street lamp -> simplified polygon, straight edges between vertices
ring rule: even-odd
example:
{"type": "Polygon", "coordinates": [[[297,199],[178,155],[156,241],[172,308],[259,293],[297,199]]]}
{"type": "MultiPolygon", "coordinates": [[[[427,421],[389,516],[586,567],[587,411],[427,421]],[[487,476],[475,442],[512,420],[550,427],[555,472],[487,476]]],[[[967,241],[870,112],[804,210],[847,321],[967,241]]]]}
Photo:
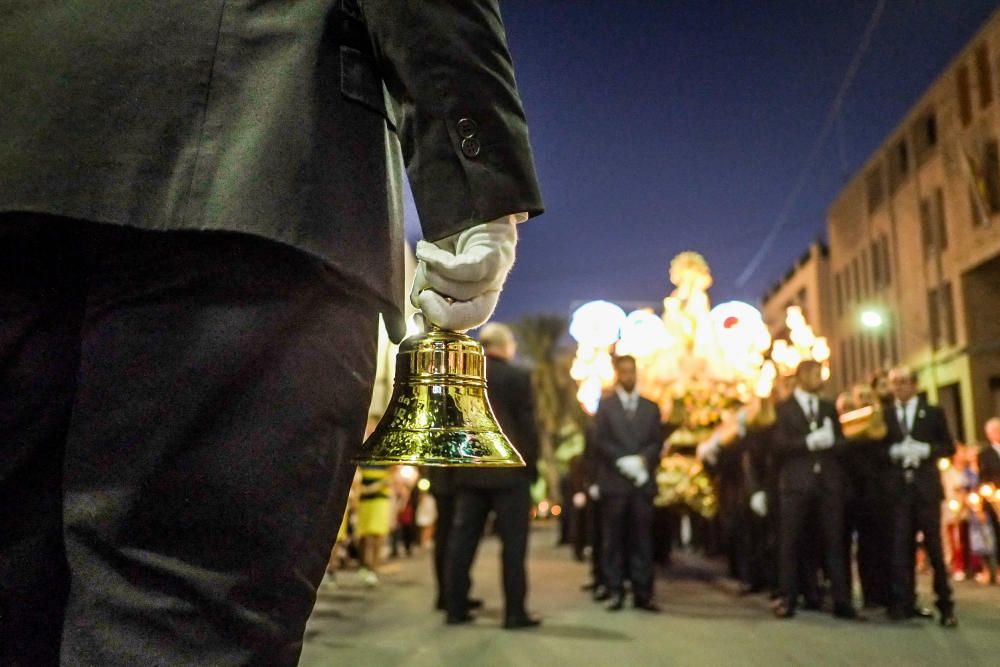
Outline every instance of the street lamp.
{"type": "Polygon", "coordinates": [[[863,327],[867,329],[878,329],[883,325],[884,319],[881,313],[873,309],[866,309],[860,313],[860,322],[863,327]]]}

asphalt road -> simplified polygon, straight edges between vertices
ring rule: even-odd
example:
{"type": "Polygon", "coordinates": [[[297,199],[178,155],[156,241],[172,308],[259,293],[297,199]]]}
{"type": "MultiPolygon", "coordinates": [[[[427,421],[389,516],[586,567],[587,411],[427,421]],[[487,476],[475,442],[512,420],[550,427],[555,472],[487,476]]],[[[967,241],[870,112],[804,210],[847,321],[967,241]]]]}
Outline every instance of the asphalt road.
{"type": "MultiPolygon", "coordinates": [[[[355,572],[342,572],[334,589],[322,589],[306,633],[306,642],[300,665],[304,667],[351,666],[435,667],[550,666],[755,665],[932,665],[937,666],[1000,665],[1000,586],[987,587],[970,582],[955,583],[959,628],[948,631],[927,620],[894,624],[875,612],[867,623],[844,622],[818,612],[802,612],[793,620],[774,620],[763,596],[737,597],[734,583],[716,574],[714,565],[690,556],[657,581],[657,598],[664,610],[658,616],[630,609],[611,614],[579,590],[587,578],[587,567],[573,560],[568,549],[554,547],[554,529],[540,525],[533,530],[529,566],[529,609],[545,618],[541,628],[512,631],[502,629],[498,544],[492,537],[483,542],[474,572],[474,595],[483,598],[486,606],[472,626],[445,626],[441,613],[432,610],[434,588],[428,551],[389,563],[377,588],[365,588],[355,572]]],[[[921,597],[928,601],[929,581],[921,578],[921,597]]]]}

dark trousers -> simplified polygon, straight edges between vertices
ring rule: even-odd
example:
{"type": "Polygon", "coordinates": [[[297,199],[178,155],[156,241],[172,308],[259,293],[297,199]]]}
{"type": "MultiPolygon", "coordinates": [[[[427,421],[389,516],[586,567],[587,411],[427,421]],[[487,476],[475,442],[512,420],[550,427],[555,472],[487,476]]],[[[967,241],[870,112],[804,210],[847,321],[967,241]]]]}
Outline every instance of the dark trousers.
{"type": "Polygon", "coordinates": [[[602,500],[588,500],[587,507],[588,521],[591,528],[591,563],[592,579],[595,586],[607,586],[604,564],[603,541],[602,500]]]}
{"type": "MultiPolygon", "coordinates": [[[[843,502],[839,494],[823,488],[817,475],[816,484],[807,489],[781,492],[780,500],[779,590],[789,608],[794,609],[799,595],[800,574],[799,569],[806,539],[815,536],[815,531],[819,528],[826,568],[831,584],[831,591],[835,607],[847,607],[851,602],[842,543],[844,526],[843,519],[843,502]],[[818,521],[818,526],[808,520],[812,512],[818,521]]],[[[809,572],[808,577],[815,578],[815,572],[809,572]]]]}
{"type": "Polygon", "coordinates": [[[628,569],[635,602],[639,604],[650,601],[653,594],[653,554],[652,539],[653,499],[649,494],[638,491],[604,496],[601,500],[601,510],[603,526],[603,564],[606,584],[613,596],[623,594],[625,573],[625,554],[628,553],[628,569]]]}
{"type": "Polygon", "coordinates": [[[526,480],[513,485],[495,489],[463,489],[457,494],[455,516],[449,544],[446,566],[446,587],[447,611],[450,616],[461,616],[467,612],[466,606],[469,595],[471,567],[490,512],[495,512],[495,528],[502,545],[501,557],[505,603],[505,613],[508,618],[525,615],[525,600],[527,587],[525,565],[531,508],[530,485],[526,480]]]}
{"type": "Polygon", "coordinates": [[[446,609],[446,567],[447,557],[454,520],[456,503],[456,496],[451,493],[435,495],[437,514],[437,520],[434,532],[434,551],[433,556],[435,576],[437,584],[437,592],[436,609],[446,609]]]}
{"type": "Polygon", "coordinates": [[[374,372],[378,312],[321,262],[277,244],[237,234],[142,231],[26,215],[0,216],[0,508],[0,664],[24,666],[174,664],[197,665],[294,665],[355,470],[350,461],[362,437],[374,372]]]}
{"type": "Polygon", "coordinates": [[[924,548],[933,570],[933,585],[938,609],[944,613],[950,613],[953,609],[952,589],[949,580],[949,570],[944,560],[940,521],[941,517],[940,503],[936,500],[929,500],[922,497],[916,488],[907,484],[895,499],[893,507],[891,607],[898,611],[907,612],[916,605],[915,569],[915,537],[918,530],[923,534],[924,548]]]}
{"type": "Polygon", "coordinates": [[[850,574],[850,551],[852,534],[856,536],[857,552],[857,567],[865,606],[888,606],[890,599],[890,570],[891,538],[890,523],[885,499],[865,495],[849,505],[847,511],[847,534],[845,542],[847,557],[845,564],[850,574]]]}

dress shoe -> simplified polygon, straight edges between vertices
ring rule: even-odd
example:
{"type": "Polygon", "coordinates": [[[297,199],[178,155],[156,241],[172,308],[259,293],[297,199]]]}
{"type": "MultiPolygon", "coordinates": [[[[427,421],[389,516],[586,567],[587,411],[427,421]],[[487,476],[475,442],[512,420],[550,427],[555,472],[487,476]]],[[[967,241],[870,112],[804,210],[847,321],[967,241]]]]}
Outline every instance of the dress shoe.
{"type": "Polygon", "coordinates": [[[605,608],[609,611],[619,611],[623,609],[624,603],[624,596],[623,597],[621,594],[610,596],[605,608]]]}
{"type": "Polygon", "coordinates": [[[956,617],[953,612],[947,612],[941,614],[940,621],[940,626],[948,628],[955,628],[959,625],[956,617]]]}
{"type": "Polygon", "coordinates": [[[526,614],[506,618],[503,627],[506,629],[517,629],[537,627],[541,624],[541,620],[539,618],[526,614]]]}
{"type": "MultiPolygon", "coordinates": [[[[483,606],[483,602],[481,599],[473,598],[469,598],[466,602],[466,609],[469,610],[479,609],[483,606]]],[[[435,608],[441,611],[445,611],[447,608],[445,601],[439,599],[436,603],[435,608]]]]}
{"type": "Polygon", "coordinates": [[[446,625],[457,625],[466,624],[471,622],[475,620],[475,616],[467,613],[457,616],[449,614],[446,618],[446,625]]]}
{"type": "Polygon", "coordinates": [[[660,606],[655,602],[651,600],[646,600],[642,601],[635,601],[634,608],[648,612],[653,613],[659,613],[661,610],[660,606]]]}
{"type": "Polygon", "coordinates": [[[773,615],[777,618],[784,619],[788,619],[795,616],[795,610],[784,601],[778,601],[773,605],[772,610],[773,615]]]}
{"type": "Polygon", "coordinates": [[[597,585],[593,590],[592,596],[594,601],[604,601],[610,598],[611,594],[609,590],[606,586],[602,585],[597,585]]]}
{"type": "Polygon", "coordinates": [[[922,607],[914,607],[909,610],[907,615],[912,618],[915,617],[917,618],[932,619],[934,618],[934,614],[930,609],[922,607]]]}
{"type": "Polygon", "coordinates": [[[833,615],[834,617],[840,619],[858,621],[867,621],[867,617],[860,615],[854,607],[850,605],[839,606],[839,605],[834,608],[833,615]]]}

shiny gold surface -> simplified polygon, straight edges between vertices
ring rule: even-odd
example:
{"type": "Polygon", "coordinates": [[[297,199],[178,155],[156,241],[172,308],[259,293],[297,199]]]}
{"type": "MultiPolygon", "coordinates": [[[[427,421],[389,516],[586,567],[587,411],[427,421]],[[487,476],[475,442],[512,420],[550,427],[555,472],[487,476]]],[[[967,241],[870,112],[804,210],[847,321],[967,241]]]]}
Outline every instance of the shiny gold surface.
{"type": "Polygon", "coordinates": [[[850,441],[865,440],[879,440],[885,437],[887,429],[881,408],[874,406],[868,406],[841,414],[839,419],[845,438],[850,441]]]}
{"type": "Polygon", "coordinates": [[[355,460],[357,464],[459,466],[520,467],[526,464],[499,428],[488,402],[484,372],[485,360],[480,344],[467,335],[438,329],[432,329],[425,333],[412,336],[402,342],[396,358],[396,379],[388,408],[372,434],[365,442],[355,460]]]}

